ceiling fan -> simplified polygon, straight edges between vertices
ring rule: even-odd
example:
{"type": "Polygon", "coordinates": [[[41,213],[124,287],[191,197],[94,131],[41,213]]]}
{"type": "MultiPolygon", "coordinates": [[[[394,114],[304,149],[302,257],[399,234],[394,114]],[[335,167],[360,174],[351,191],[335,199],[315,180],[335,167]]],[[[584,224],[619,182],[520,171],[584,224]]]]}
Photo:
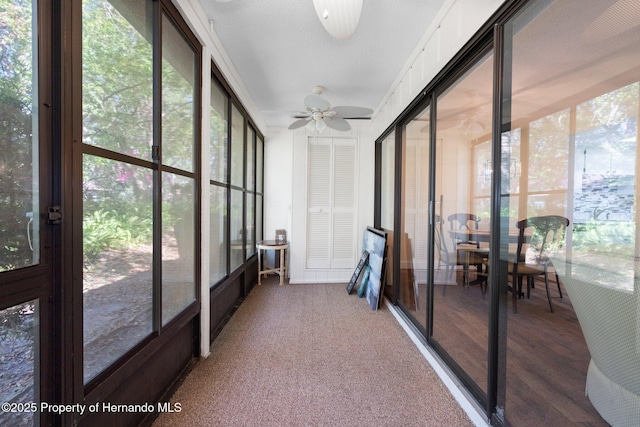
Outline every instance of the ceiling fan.
{"type": "Polygon", "coordinates": [[[359,119],[368,118],[373,112],[373,110],[365,107],[339,106],[331,108],[330,103],[319,96],[324,91],[324,87],[320,86],[313,87],[313,95],[306,96],[304,102],[306,107],[307,113],[293,117],[298,119],[289,126],[288,129],[296,129],[305,126],[311,131],[322,131],[327,127],[340,131],[347,131],[351,129],[350,124],[345,119],[359,119]]]}

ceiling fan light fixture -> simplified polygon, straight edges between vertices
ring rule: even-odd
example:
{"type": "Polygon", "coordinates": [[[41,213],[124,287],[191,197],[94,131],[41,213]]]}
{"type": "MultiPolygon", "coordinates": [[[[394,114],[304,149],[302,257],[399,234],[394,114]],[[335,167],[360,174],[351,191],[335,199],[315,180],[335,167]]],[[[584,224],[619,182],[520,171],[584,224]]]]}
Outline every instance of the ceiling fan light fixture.
{"type": "Polygon", "coordinates": [[[310,119],[305,127],[308,132],[314,132],[316,127],[315,121],[310,119]]]}
{"type": "Polygon", "coordinates": [[[327,126],[323,118],[318,118],[314,117],[310,119],[306,126],[307,131],[310,132],[320,132],[324,131],[327,127],[327,126]]]}
{"type": "Polygon", "coordinates": [[[485,125],[476,118],[472,117],[473,118],[467,118],[462,122],[461,127],[462,132],[470,134],[477,134],[483,132],[485,129],[485,125]]]}
{"type": "Polygon", "coordinates": [[[320,119],[315,121],[316,124],[316,128],[318,132],[323,132],[327,127],[326,123],[324,119],[320,119]]]}
{"type": "Polygon", "coordinates": [[[326,31],[335,38],[340,39],[346,38],[353,34],[358,24],[360,17],[362,8],[363,0],[313,0],[314,6],[319,19],[326,31]]]}
{"type": "Polygon", "coordinates": [[[351,126],[346,119],[368,118],[374,111],[366,107],[343,106],[337,106],[332,108],[329,102],[319,96],[325,89],[321,86],[315,86],[313,89],[313,95],[307,95],[304,100],[305,107],[308,113],[304,113],[300,116],[294,116],[297,120],[290,124],[288,129],[293,130],[305,127],[308,132],[321,132],[328,128],[339,131],[349,131],[351,126]]]}

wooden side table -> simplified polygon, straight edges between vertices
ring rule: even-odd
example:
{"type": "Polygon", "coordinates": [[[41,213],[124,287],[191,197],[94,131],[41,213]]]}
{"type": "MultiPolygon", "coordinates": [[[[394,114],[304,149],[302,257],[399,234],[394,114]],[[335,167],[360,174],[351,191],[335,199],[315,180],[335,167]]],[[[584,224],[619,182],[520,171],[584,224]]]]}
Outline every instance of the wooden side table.
{"type": "Polygon", "coordinates": [[[284,285],[284,278],[286,274],[287,268],[285,264],[285,251],[289,249],[289,241],[283,243],[272,240],[265,240],[257,243],[259,271],[258,276],[258,285],[261,285],[261,279],[262,275],[267,275],[270,273],[275,273],[280,275],[280,286],[284,285]],[[262,250],[280,250],[280,264],[279,268],[267,269],[262,269],[262,250]]]}

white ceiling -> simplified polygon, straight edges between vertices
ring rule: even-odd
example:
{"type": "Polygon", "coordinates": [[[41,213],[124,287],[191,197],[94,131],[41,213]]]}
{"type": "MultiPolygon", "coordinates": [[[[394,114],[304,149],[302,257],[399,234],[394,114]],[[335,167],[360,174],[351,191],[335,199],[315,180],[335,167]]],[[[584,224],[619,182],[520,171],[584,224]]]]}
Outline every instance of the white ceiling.
{"type": "Polygon", "coordinates": [[[286,127],[294,120],[291,116],[304,111],[304,97],[312,93],[312,88],[317,85],[325,86],[323,96],[333,106],[346,105],[376,109],[443,4],[445,0],[365,0],[362,9],[361,19],[353,35],[345,39],[335,39],[326,32],[316,14],[312,0],[198,0],[208,17],[227,54],[268,127],[286,127]]]}

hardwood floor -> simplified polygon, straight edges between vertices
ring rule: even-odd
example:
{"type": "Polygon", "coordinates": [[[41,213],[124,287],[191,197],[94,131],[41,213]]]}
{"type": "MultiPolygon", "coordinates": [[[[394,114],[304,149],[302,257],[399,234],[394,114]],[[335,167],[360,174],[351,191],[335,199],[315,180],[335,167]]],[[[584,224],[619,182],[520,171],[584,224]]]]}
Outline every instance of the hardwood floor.
{"type": "MultiPolygon", "coordinates": [[[[555,282],[550,283],[551,294],[555,312],[551,313],[542,281],[537,281],[530,297],[518,300],[518,313],[513,313],[510,300],[507,318],[507,368],[505,414],[508,421],[515,426],[607,426],[585,395],[586,374],[590,357],[583,335],[567,294],[562,287],[564,297],[560,299],[555,282]]],[[[433,337],[481,388],[486,391],[487,384],[488,296],[483,296],[479,286],[463,287],[460,274],[457,285],[437,285],[434,291],[434,330],[433,337]]],[[[423,301],[419,301],[420,311],[411,313],[421,320],[426,318],[423,301]]],[[[420,297],[426,294],[426,285],[420,285],[418,293],[420,297]]]]}

